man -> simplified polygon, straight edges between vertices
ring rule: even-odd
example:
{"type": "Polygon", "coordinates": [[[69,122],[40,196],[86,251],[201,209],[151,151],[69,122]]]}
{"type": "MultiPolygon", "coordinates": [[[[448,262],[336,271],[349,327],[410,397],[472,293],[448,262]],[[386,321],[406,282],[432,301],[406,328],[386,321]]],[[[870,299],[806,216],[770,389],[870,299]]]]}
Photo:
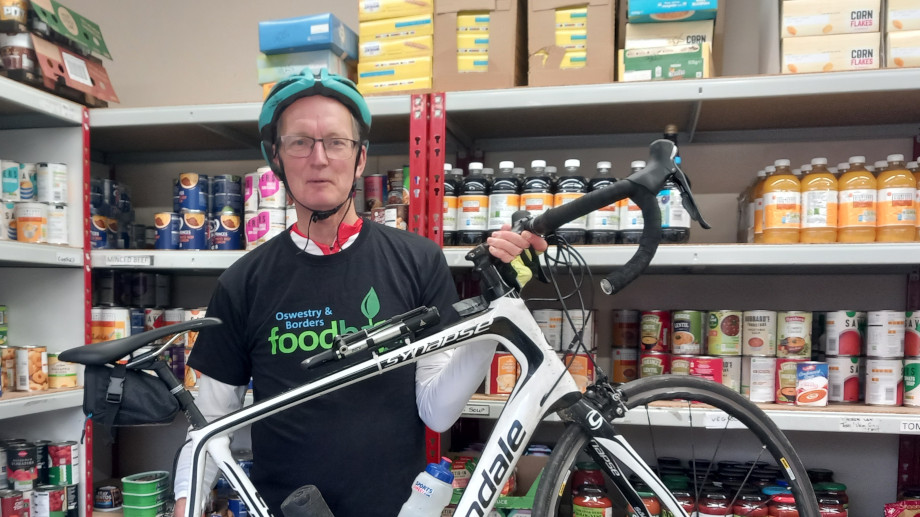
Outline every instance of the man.
{"type": "MultiPolygon", "coordinates": [[[[259,122],[264,157],[285,184],[298,212],[297,225],[247,254],[222,274],[208,308],[208,315],[221,318],[225,325],[201,331],[188,364],[201,372],[198,404],[209,421],[239,407],[251,376],[256,402],[304,384],[309,375],[300,368],[301,361],[330,347],[331,337],[371,326],[421,305],[438,307],[443,325],[459,320],[451,305],[458,298],[442,252],[433,242],[412,234],[360,220],[352,203],[353,186],[365,169],[371,116],[364,100],[351,82],[323,71],[318,76],[298,74],[277,83],[264,103],[259,122]]],[[[432,356],[419,363],[358,383],[252,425],[253,460],[252,480],[274,514],[279,515],[283,499],[302,484],[316,484],[336,516],[395,516],[406,499],[413,479],[424,467],[424,424],[439,432],[450,427],[484,377],[495,348],[470,346],[432,356]]],[[[533,234],[497,231],[489,240],[491,254],[507,263],[531,246],[542,252],[547,243],[533,234]]],[[[190,452],[184,449],[176,477],[176,515],[184,515],[188,484],[190,452]]]]}

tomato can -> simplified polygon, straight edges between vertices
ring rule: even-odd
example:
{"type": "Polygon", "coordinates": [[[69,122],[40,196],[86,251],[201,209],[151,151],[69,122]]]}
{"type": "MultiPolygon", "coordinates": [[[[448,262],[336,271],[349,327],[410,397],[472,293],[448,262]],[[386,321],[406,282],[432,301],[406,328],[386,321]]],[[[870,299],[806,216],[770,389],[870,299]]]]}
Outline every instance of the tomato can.
{"type": "Polygon", "coordinates": [[[761,310],[743,311],[742,318],[742,355],[747,356],[776,356],[776,319],[777,315],[775,311],[761,310]]]}
{"type": "Polygon", "coordinates": [[[904,352],[905,357],[920,357],[920,311],[906,312],[904,352]]]}
{"type": "Polygon", "coordinates": [[[8,490],[4,489],[0,491],[0,509],[3,517],[28,517],[29,513],[28,503],[24,498],[23,492],[19,490],[8,490]]]}
{"type": "Polygon", "coordinates": [[[826,345],[826,355],[831,356],[860,356],[865,348],[867,325],[867,313],[856,311],[832,311],[827,313],[825,323],[826,345]]]}
{"type": "Polygon", "coordinates": [[[670,373],[674,375],[690,375],[690,364],[694,356],[695,355],[681,354],[682,355],[672,354],[671,357],[671,368],[670,373]]]}
{"type": "Polygon", "coordinates": [[[638,376],[638,350],[635,348],[613,348],[612,371],[612,381],[618,383],[623,383],[635,380],[638,376]]]}
{"type": "Polygon", "coordinates": [[[286,193],[284,185],[270,167],[265,166],[257,169],[258,179],[258,205],[260,209],[266,208],[279,209],[284,209],[286,205],[286,193]]]}
{"type": "Polygon", "coordinates": [[[621,310],[613,311],[613,326],[612,339],[614,348],[638,348],[640,329],[640,316],[639,311],[633,310],[621,310]]]}
{"type": "Polygon", "coordinates": [[[920,358],[916,357],[913,357],[904,359],[903,403],[905,406],[920,407],[920,358]]]}
{"type": "Polygon", "coordinates": [[[183,250],[204,250],[208,249],[208,228],[206,212],[201,210],[193,210],[183,209],[180,215],[179,234],[179,242],[178,249],[183,250]]]}
{"type": "Polygon", "coordinates": [[[533,316],[542,332],[549,345],[556,351],[561,351],[561,333],[563,321],[562,311],[556,309],[536,309],[532,311],[533,316]]]}
{"type": "Polygon", "coordinates": [[[722,384],[732,390],[740,393],[741,389],[742,375],[742,356],[736,355],[732,356],[721,356],[723,368],[722,379],[722,384]]]}
{"type": "Polygon", "coordinates": [[[868,316],[867,343],[867,357],[894,359],[903,357],[905,348],[906,313],[901,311],[881,310],[883,311],[869,311],[868,316]]]}
{"type": "Polygon", "coordinates": [[[742,372],[741,393],[753,402],[765,403],[774,402],[776,397],[775,385],[776,379],[776,357],[742,356],[742,372]]]}
{"type": "Polygon", "coordinates": [[[826,406],[828,401],[828,366],[827,362],[807,361],[796,364],[796,392],[795,405],[800,406],[826,406]]]}
{"type": "Polygon", "coordinates": [[[797,374],[797,364],[807,360],[800,358],[778,358],[776,361],[775,402],[781,404],[794,405],[796,398],[797,374]]]}
{"type": "Polygon", "coordinates": [[[708,354],[718,356],[741,355],[742,312],[729,310],[718,310],[708,312],[708,330],[707,334],[708,354]]]}
{"type": "Polygon", "coordinates": [[[863,398],[866,361],[865,357],[853,356],[826,356],[828,367],[829,402],[840,403],[855,403],[863,398]]]}
{"type": "Polygon", "coordinates": [[[179,249],[179,237],[180,217],[177,212],[161,212],[154,215],[154,225],[156,229],[155,249],[167,249],[172,250],[179,249]]]}
{"type": "Polygon", "coordinates": [[[784,311],[777,313],[777,334],[778,338],[777,357],[788,358],[810,359],[812,351],[812,313],[805,311],[784,311]]]}
{"type": "Polygon", "coordinates": [[[670,372],[670,354],[654,352],[641,352],[639,359],[639,377],[641,378],[667,374],[670,372]]]}
{"type": "Polygon", "coordinates": [[[723,360],[721,357],[703,356],[696,356],[691,359],[690,371],[690,375],[707,379],[719,383],[723,382],[723,360]]]}
{"type": "Polygon", "coordinates": [[[562,319],[561,338],[560,348],[562,352],[584,352],[584,350],[593,351],[595,346],[594,331],[594,310],[580,311],[569,311],[571,325],[567,319],[562,319]],[[573,326],[579,331],[579,335],[584,344],[584,349],[574,347],[570,348],[576,340],[576,335],[573,326]]]}
{"type": "Polygon", "coordinates": [[[671,327],[671,315],[669,311],[659,310],[650,310],[641,312],[640,321],[640,349],[643,351],[661,353],[667,352],[670,348],[670,343],[669,334],[671,327]]]}
{"type": "Polygon", "coordinates": [[[35,488],[32,493],[31,505],[31,517],[64,517],[67,510],[66,493],[64,487],[53,485],[40,485],[35,488]]]}
{"type": "Polygon", "coordinates": [[[66,517],[79,517],[80,513],[79,495],[78,490],[82,485],[74,484],[65,486],[67,505],[67,510],[66,517]]]}
{"type": "Polygon", "coordinates": [[[35,446],[30,443],[12,443],[7,445],[7,476],[13,490],[20,490],[25,491],[32,490],[34,484],[38,477],[38,470],[37,451],[35,446]]]}
{"type": "Polygon", "coordinates": [[[706,315],[703,311],[685,310],[674,311],[672,318],[671,354],[681,354],[698,355],[702,353],[702,346],[705,340],[704,325],[706,315]]]}
{"type": "Polygon", "coordinates": [[[903,363],[901,359],[868,357],[866,363],[866,380],[865,403],[869,405],[892,406],[900,406],[903,402],[903,363]]]}
{"type": "Polygon", "coordinates": [[[72,441],[67,441],[63,442],[55,442],[47,445],[49,464],[49,483],[53,485],[66,485],[73,484],[78,482],[77,475],[74,471],[72,448],[76,443],[72,441]]]}

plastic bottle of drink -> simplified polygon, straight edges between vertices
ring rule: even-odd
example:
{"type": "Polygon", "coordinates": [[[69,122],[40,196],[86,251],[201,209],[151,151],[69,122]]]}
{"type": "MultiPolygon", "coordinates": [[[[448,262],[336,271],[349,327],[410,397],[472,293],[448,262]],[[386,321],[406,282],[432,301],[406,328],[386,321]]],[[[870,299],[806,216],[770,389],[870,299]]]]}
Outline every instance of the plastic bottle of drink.
{"type": "Polygon", "coordinates": [[[889,165],[888,161],[884,160],[880,160],[873,163],[873,167],[866,167],[872,172],[873,172],[877,179],[882,172],[888,169],[889,165]]]}
{"type": "Polygon", "coordinates": [[[754,191],[764,171],[760,170],[751,183],[738,195],[738,220],[736,240],[739,242],[753,242],[756,205],[754,195],[754,191]]]}
{"type": "Polygon", "coordinates": [[[753,193],[755,203],[754,222],[754,243],[763,243],[763,237],[764,206],[763,187],[767,176],[775,172],[775,165],[769,165],[762,171],[758,172],[758,180],[753,193]]]}
{"type": "Polygon", "coordinates": [[[683,206],[682,199],[682,194],[676,183],[669,179],[657,195],[658,204],[661,214],[661,243],[685,243],[689,241],[690,233],[690,216],[683,206]]]}
{"type": "MultiPolygon", "coordinates": [[[[642,214],[641,208],[630,199],[620,202],[620,242],[627,244],[637,244],[641,236],[644,225],[644,218],[642,214]]],[[[631,161],[630,167],[632,174],[646,167],[646,162],[641,160],[631,161]]]]}
{"type": "Polygon", "coordinates": [[[559,180],[559,177],[557,173],[557,167],[553,166],[546,166],[545,171],[549,178],[550,178],[551,192],[555,193],[556,191],[559,180]]]}
{"type": "Polygon", "coordinates": [[[520,209],[520,197],[518,193],[518,184],[516,179],[513,175],[513,161],[502,161],[499,167],[499,171],[490,189],[487,235],[501,229],[502,225],[511,223],[512,215],[520,209]]]}
{"type": "Polygon", "coordinates": [[[843,174],[847,172],[849,170],[850,166],[849,162],[841,162],[837,164],[837,171],[835,174],[836,178],[839,180],[843,174]]]}
{"type": "Polygon", "coordinates": [[[457,241],[459,195],[463,182],[463,169],[455,168],[448,169],[449,164],[445,164],[445,181],[443,202],[442,227],[443,244],[446,246],[456,245],[457,241]]]}
{"type": "MultiPolygon", "coordinates": [[[[580,172],[580,161],[576,159],[566,159],[565,164],[565,172],[559,179],[554,197],[554,208],[584,196],[587,191],[587,180],[580,172]]],[[[587,216],[583,216],[563,225],[555,232],[557,236],[564,238],[570,244],[584,244],[585,240],[587,216]]]]}
{"type": "Polygon", "coordinates": [[[519,194],[524,184],[526,173],[526,169],[523,167],[514,167],[512,170],[512,175],[518,187],[518,192],[519,194]]]}
{"type": "Polygon", "coordinates": [[[475,245],[483,242],[487,228],[488,218],[489,187],[480,162],[471,162],[469,166],[469,173],[462,183],[459,199],[458,212],[458,244],[463,245],[475,245]]]}
{"type": "Polygon", "coordinates": [[[874,242],[876,237],[877,182],[874,175],[865,168],[865,156],[851,156],[849,160],[849,169],[838,179],[839,196],[838,219],[838,242],[874,242]]]}
{"type": "MultiPolygon", "coordinates": [[[[587,243],[592,244],[615,244],[619,227],[619,217],[618,206],[616,202],[588,214],[587,219],[587,243]]],[[[610,175],[611,164],[608,160],[596,163],[596,173],[589,183],[589,193],[613,185],[618,180],[610,175]]]]}
{"type": "Polygon", "coordinates": [[[917,194],[915,198],[915,206],[918,211],[918,215],[916,225],[916,240],[920,241],[920,165],[917,164],[920,160],[920,156],[917,161],[911,161],[906,164],[907,169],[911,171],[916,180],[917,194]]]}
{"type": "Polygon", "coordinates": [[[409,498],[403,505],[397,517],[440,517],[443,510],[450,502],[453,492],[452,482],[454,477],[450,469],[451,461],[447,458],[442,458],[440,463],[429,463],[425,470],[418,475],[413,482],[409,498]]]}
{"type": "Polygon", "coordinates": [[[800,237],[802,243],[835,243],[837,239],[838,185],[837,180],[827,169],[827,158],[819,157],[811,160],[811,171],[802,178],[802,215],[801,219],[802,227],[800,237]]]}
{"type": "Polygon", "coordinates": [[[526,174],[520,201],[520,208],[529,212],[534,217],[538,216],[553,206],[553,196],[551,190],[551,181],[549,176],[546,172],[546,163],[542,160],[532,160],[530,171],[526,174]]]}
{"type": "Polygon", "coordinates": [[[775,160],[776,171],[765,179],[763,191],[764,199],[764,222],[763,243],[799,243],[801,208],[801,183],[792,173],[789,159],[775,160]]]}
{"type": "Polygon", "coordinates": [[[917,210],[915,204],[915,200],[917,189],[917,182],[913,174],[905,167],[904,156],[900,154],[893,154],[888,156],[888,167],[878,175],[877,182],[878,189],[877,226],[876,242],[913,242],[916,238],[916,232],[917,210]]]}

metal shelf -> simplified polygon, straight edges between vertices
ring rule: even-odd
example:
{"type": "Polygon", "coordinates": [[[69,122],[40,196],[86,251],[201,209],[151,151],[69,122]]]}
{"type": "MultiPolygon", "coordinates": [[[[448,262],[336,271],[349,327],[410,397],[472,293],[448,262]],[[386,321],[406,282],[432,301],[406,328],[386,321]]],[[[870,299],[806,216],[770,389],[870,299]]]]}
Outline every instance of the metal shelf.
{"type": "Polygon", "coordinates": [[[65,389],[50,390],[46,392],[31,393],[19,392],[5,392],[0,399],[0,419],[4,419],[42,413],[61,409],[80,408],[83,402],[83,388],[65,389]]]}
{"type": "Polygon", "coordinates": [[[0,123],[0,127],[7,129],[38,128],[50,127],[77,126],[82,123],[82,106],[78,104],[4,77],[0,77],[0,123]]]}
{"type": "Polygon", "coordinates": [[[24,243],[12,241],[0,241],[0,267],[18,266],[23,267],[82,267],[84,263],[83,249],[56,245],[24,243]]]}

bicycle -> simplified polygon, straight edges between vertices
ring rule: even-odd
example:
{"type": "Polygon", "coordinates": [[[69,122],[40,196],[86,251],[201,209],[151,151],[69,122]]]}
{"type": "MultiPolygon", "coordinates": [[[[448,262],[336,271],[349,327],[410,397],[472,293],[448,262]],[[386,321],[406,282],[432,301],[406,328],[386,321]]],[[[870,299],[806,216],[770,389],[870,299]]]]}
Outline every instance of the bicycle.
{"type": "MultiPolygon", "coordinates": [[[[507,280],[483,244],[466,254],[481,277],[482,295],[455,304],[462,320],[423,338],[415,336],[438,322],[438,311],[424,306],[392,318],[377,327],[336,337],[331,349],[303,361],[307,369],[362,353],[366,359],[346,368],[339,368],[308,384],[241,409],[209,423],[200,414],[191,395],[157,357],[158,349],[129,360],[128,369],[153,369],[174,396],[190,422],[193,459],[186,517],[201,515],[204,499],[203,476],[206,454],[211,456],[254,517],[271,517],[255,488],[231,456],[228,434],[244,426],[347,385],[392,369],[412,364],[425,355],[485,340],[500,342],[518,360],[521,372],[455,511],[456,516],[488,515],[541,420],[555,412],[566,426],[540,478],[533,511],[536,516],[556,515],[573,467],[582,451],[595,460],[636,516],[650,515],[631,478],[637,478],[657,495],[663,508],[675,515],[688,515],[654,470],[617,431],[613,424],[629,410],[660,400],[682,399],[710,404],[748,426],[762,443],[760,454],[768,454],[780,469],[796,500],[802,517],[819,517],[817,502],[804,466],[783,433],[756,405],[721,384],[689,376],[650,377],[615,386],[602,377],[582,393],[525,305],[515,281],[507,280]]],[[[694,202],[686,176],[675,163],[676,147],[666,139],[652,142],[647,167],[623,180],[533,218],[524,218],[514,224],[515,231],[530,230],[546,236],[564,223],[628,196],[641,207],[646,222],[638,248],[625,265],[600,282],[603,292],[613,295],[639,276],[652,260],[660,239],[660,214],[655,195],[668,178],[675,180],[684,195],[684,205],[691,217],[707,228],[694,202]]],[[[112,341],[71,349],[60,355],[62,360],[97,366],[109,364],[164,336],[221,323],[214,318],[203,318],[112,341]]],[[[286,517],[307,517],[303,514],[285,507],[286,517]]],[[[759,455],[750,468],[762,461],[759,455]]]]}

